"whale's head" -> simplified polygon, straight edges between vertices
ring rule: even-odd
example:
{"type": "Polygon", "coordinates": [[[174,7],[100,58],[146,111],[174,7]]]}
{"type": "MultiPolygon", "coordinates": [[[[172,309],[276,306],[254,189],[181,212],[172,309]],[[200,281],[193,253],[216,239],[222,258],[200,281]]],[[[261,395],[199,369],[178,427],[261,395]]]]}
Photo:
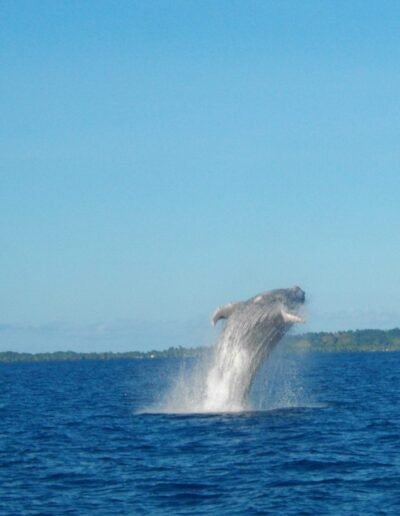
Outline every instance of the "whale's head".
{"type": "Polygon", "coordinates": [[[304,322],[300,314],[301,308],[305,301],[305,292],[297,286],[292,288],[271,290],[257,295],[244,302],[230,303],[217,308],[212,317],[212,324],[214,325],[221,319],[225,319],[234,318],[235,314],[247,319],[258,323],[274,320],[276,324],[288,327],[293,324],[304,322]]]}

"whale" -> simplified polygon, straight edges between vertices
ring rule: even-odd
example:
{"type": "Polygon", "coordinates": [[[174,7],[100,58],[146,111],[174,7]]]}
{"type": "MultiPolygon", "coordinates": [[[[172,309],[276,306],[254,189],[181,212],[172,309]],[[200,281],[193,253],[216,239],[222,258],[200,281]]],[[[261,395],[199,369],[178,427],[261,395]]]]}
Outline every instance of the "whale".
{"type": "Polygon", "coordinates": [[[218,307],[212,315],[211,321],[214,326],[222,322],[223,328],[216,343],[213,362],[206,379],[204,409],[210,411],[233,411],[246,409],[250,391],[257,372],[266,359],[282,338],[290,329],[293,325],[304,322],[302,314],[302,308],[305,302],[305,293],[300,287],[296,286],[291,288],[279,289],[263,292],[245,301],[228,303],[218,307]]]}

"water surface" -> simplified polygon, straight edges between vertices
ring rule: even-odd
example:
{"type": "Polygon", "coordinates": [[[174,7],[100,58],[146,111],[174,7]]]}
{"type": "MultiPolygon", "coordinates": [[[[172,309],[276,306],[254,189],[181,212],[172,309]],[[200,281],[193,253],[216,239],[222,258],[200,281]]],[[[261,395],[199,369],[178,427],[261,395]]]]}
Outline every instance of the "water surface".
{"type": "Polygon", "coordinates": [[[261,375],[253,393],[253,411],[219,414],[190,414],[152,413],[149,407],[160,405],[170,382],[182,369],[182,361],[176,360],[109,361],[0,364],[0,513],[5,515],[34,514],[278,514],[400,514],[400,353],[293,355],[271,364],[261,375]],[[264,374],[276,379],[267,382],[264,374]]]}

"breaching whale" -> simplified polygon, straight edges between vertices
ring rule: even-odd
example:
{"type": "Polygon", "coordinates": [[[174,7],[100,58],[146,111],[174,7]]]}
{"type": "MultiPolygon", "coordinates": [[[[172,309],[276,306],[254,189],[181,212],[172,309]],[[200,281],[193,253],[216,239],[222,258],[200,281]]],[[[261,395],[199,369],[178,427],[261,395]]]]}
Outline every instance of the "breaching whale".
{"type": "Polygon", "coordinates": [[[246,408],[246,402],[257,371],[268,355],[293,324],[304,322],[299,312],[305,301],[305,292],[298,286],[291,288],[273,290],[259,294],[243,302],[231,303],[218,307],[211,317],[213,326],[220,320],[225,320],[225,325],[216,345],[213,364],[207,376],[204,409],[211,411],[221,411],[242,410],[246,408]]]}

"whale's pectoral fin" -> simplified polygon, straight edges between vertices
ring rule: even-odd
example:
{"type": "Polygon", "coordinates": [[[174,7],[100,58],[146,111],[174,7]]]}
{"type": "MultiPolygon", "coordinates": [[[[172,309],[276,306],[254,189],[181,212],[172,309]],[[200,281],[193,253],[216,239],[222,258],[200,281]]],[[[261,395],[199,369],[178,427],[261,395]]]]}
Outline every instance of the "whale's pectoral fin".
{"type": "Polygon", "coordinates": [[[226,319],[232,314],[235,309],[237,305],[237,303],[231,303],[224,305],[217,308],[213,314],[211,320],[213,326],[221,319],[226,319]]]}
{"type": "Polygon", "coordinates": [[[304,323],[304,319],[303,319],[297,315],[289,313],[284,310],[281,310],[281,314],[283,319],[285,323],[291,324],[300,323],[304,323]]]}

